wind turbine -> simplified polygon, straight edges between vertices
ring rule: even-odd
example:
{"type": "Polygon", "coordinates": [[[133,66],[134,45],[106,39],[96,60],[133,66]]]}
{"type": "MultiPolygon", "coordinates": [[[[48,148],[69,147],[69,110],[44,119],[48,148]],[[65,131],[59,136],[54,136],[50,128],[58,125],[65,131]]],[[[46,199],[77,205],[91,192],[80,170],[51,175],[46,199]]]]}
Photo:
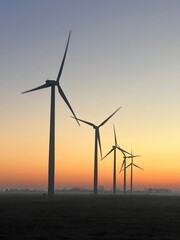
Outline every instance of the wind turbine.
{"type": "Polygon", "coordinates": [[[126,160],[127,158],[131,158],[132,159],[134,157],[139,157],[142,155],[137,155],[135,156],[131,154],[129,155],[131,156],[127,156],[123,151],[122,154],[123,152],[123,157],[124,159],[121,167],[120,172],[124,170],[124,190],[124,194],[126,194],[126,171],[127,167],[126,164],[126,160]],[[124,169],[123,168],[124,166],[124,169]]]}
{"type": "Polygon", "coordinates": [[[38,90],[51,87],[51,96],[50,115],[50,129],[49,148],[49,162],[48,181],[48,196],[51,200],[54,196],[54,179],[55,159],[55,87],[57,87],[60,95],[65,102],[68,107],[72,113],[78,124],[80,124],[79,123],[75,114],[72,108],[63,91],[60,85],[60,79],[62,72],[65,60],[68,47],[71,33],[71,30],[69,33],[68,40],[66,45],[65,52],[63,57],[62,62],[60,66],[59,72],[56,80],[46,80],[45,84],[44,84],[40,86],[24,92],[22,92],[22,94],[38,90]]]}
{"type": "Polygon", "coordinates": [[[94,158],[94,195],[97,195],[98,181],[98,145],[99,143],[99,147],[101,156],[102,159],[102,151],[100,137],[100,133],[99,128],[102,127],[114,114],[122,107],[120,107],[112,114],[100,124],[98,125],[96,125],[90,122],[77,118],[77,120],[82,122],[93,127],[95,130],[95,141],[94,158]]]}
{"type": "Polygon", "coordinates": [[[116,134],[115,127],[113,124],[114,133],[114,137],[115,145],[111,147],[113,148],[102,158],[102,160],[107,157],[110,153],[114,151],[114,160],[113,175],[113,194],[117,193],[116,192],[116,149],[120,150],[122,152],[126,152],[124,153],[131,154],[119,147],[119,145],[117,143],[117,139],[116,134]]]}
{"type": "Polygon", "coordinates": [[[139,157],[142,155],[135,155],[135,156],[132,154],[132,150],[131,149],[131,154],[130,159],[131,157],[131,163],[127,166],[126,167],[126,168],[131,167],[131,181],[130,190],[132,194],[133,184],[133,166],[138,168],[144,171],[144,169],[135,164],[134,165],[133,159],[134,157],[139,157]]]}
{"type": "Polygon", "coordinates": [[[126,158],[128,158],[128,156],[126,156],[126,155],[123,151],[122,154],[123,152],[123,157],[124,159],[121,167],[120,172],[122,171],[124,165],[124,194],[126,194],[126,158]]]}

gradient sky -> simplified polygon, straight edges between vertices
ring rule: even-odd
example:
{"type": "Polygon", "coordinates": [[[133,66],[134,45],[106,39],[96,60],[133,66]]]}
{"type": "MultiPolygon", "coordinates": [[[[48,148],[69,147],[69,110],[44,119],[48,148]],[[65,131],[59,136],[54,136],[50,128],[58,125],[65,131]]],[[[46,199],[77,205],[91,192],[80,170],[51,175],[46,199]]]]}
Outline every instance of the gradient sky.
{"type": "MultiPolygon", "coordinates": [[[[180,0],[158,0],[154,1],[142,0],[75,0],[28,0],[0,0],[0,77],[1,81],[0,94],[0,109],[1,113],[0,124],[0,188],[47,188],[50,94],[50,88],[24,95],[21,92],[43,84],[46,79],[56,79],[70,28],[72,32],[66,60],[61,80],[61,85],[75,112],[78,117],[94,123],[99,124],[121,105],[122,107],[116,115],[101,128],[101,137],[104,156],[114,143],[113,134],[113,124],[115,124],[119,145],[128,151],[132,149],[134,154],[142,154],[141,158],[136,159],[135,163],[144,168],[144,172],[137,169],[134,172],[134,186],[137,190],[151,187],[180,189],[180,95],[179,91],[180,87],[180,0]]],[[[71,117],[71,113],[56,91],[56,188],[73,187],[75,186],[93,188],[94,130],[89,126],[81,124],[81,128],[71,117]]],[[[107,188],[112,188],[113,154],[99,163],[99,185],[103,185],[107,188]]],[[[122,161],[122,154],[118,152],[117,167],[117,187],[122,189],[122,174],[118,174],[122,161]]]]}

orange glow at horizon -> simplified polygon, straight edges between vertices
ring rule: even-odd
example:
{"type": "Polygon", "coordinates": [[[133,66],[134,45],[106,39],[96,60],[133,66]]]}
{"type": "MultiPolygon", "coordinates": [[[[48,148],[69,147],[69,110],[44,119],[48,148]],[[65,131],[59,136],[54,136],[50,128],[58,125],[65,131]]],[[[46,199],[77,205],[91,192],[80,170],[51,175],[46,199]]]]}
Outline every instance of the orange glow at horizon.
{"type": "MultiPolygon", "coordinates": [[[[35,157],[35,155],[29,156],[24,160],[15,158],[10,161],[3,161],[1,168],[1,177],[0,175],[1,188],[11,187],[14,188],[42,188],[47,189],[48,163],[48,156],[44,154],[35,157]]],[[[57,156],[56,160],[55,183],[55,189],[78,187],[93,189],[93,155],[90,150],[88,155],[90,155],[83,161],[84,156],[80,153],[78,158],[73,158],[74,153],[65,154],[67,156],[61,157],[61,162],[57,156]]],[[[133,170],[133,187],[136,191],[138,189],[157,188],[164,188],[179,189],[180,179],[178,168],[167,171],[167,166],[159,164],[155,166],[146,164],[140,157],[138,160],[134,159],[134,163],[142,167],[146,171],[142,171],[134,167],[133,170]]],[[[113,179],[113,153],[101,162],[99,157],[98,168],[99,168],[98,177],[99,181],[98,186],[102,185],[106,189],[112,189],[113,179]]],[[[117,178],[117,188],[123,190],[123,172],[119,173],[123,158],[121,155],[117,161],[117,170],[116,174],[117,178]]],[[[127,170],[127,190],[130,189],[130,167],[127,170]]],[[[145,160],[149,163],[149,159],[145,160]]]]}
{"type": "MultiPolygon", "coordinates": [[[[138,131],[142,126],[138,127],[136,132],[132,133],[131,128],[127,128],[125,124],[117,124],[117,118],[121,119],[123,115],[123,111],[116,116],[105,126],[100,129],[103,154],[103,157],[110,150],[114,142],[112,123],[115,123],[118,143],[123,148],[128,151],[132,151],[130,146],[133,146],[133,153],[143,155],[138,158],[134,158],[134,163],[146,170],[144,171],[134,168],[133,181],[134,189],[141,189],[153,187],[179,189],[180,183],[180,178],[178,169],[180,169],[179,155],[177,151],[178,147],[178,134],[180,137],[180,131],[173,134],[169,130],[168,134],[169,138],[165,138],[168,132],[156,135],[155,126],[153,133],[150,128],[144,133],[138,131]],[[171,142],[172,136],[175,141],[171,142]]],[[[49,122],[48,111],[45,116],[37,115],[33,118],[19,119],[19,123],[10,127],[10,132],[7,136],[5,127],[2,132],[3,138],[0,139],[0,145],[3,146],[1,153],[1,170],[0,178],[1,188],[14,187],[42,188],[47,189],[48,167],[49,122]]],[[[57,111],[56,122],[56,149],[55,172],[55,188],[60,188],[83,187],[93,189],[94,157],[94,129],[88,126],[82,124],[80,128],[72,119],[67,117],[67,113],[63,115],[57,111]]],[[[108,189],[112,189],[113,169],[113,152],[101,162],[99,154],[98,167],[98,185],[102,185],[108,189]]],[[[119,174],[119,172],[123,159],[122,153],[117,150],[117,188],[123,189],[123,172],[119,174]]],[[[127,189],[129,189],[130,179],[130,169],[127,169],[127,189]]],[[[97,122],[102,122],[103,115],[97,122]]],[[[129,159],[126,164],[130,163],[129,159]]]]}
{"type": "MultiPolygon", "coordinates": [[[[34,188],[42,188],[47,189],[48,163],[48,139],[49,127],[48,118],[43,124],[43,129],[40,122],[35,124],[36,128],[26,131],[26,126],[22,124],[11,131],[11,142],[3,131],[5,137],[0,140],[0,144],[4,146],[1,152],[1,171],[0,178],[1,188],[12,187],[21,188],[25,187],[34,188]]],[[[93,188],[94,158],[94,131],[91,127],[83,125],[79,127],[68,117],[65,124],[57,124],[59,120],[57,115],[56,125],[56,149],[55,172],[55,188],[65,188],[78,187],[93,188]],[[73,135],[70,133],[73,127],[73,135]]],[[[134,189],[141,189],[153,187],[179,189],[180,183],[180,178],[179,173],[180,163],[178,160],[179,155],[176,151],[178,145],[177,141],[173,143],[164,137],[159,139],[153,134],[146,144],[143,140],[143,135],[138,134],[138,138],[132,139],[126,128],[127,134],[122,130],[119,134],[119,129],[116,123],[116,129],[118,142],[125,150],[130,151],[130,146],[133,146],[133,153],[143,155],[138,158],[134,158],[134,163],[146,170],[144,172],[134,167],[133,176],[134,189]],[[166,152],[161,150],[166,148],[166,152]]],[[[108,189],[112,189],[113,169],[113,152],[101,162],[99,154],[98,167],[98,177],[99,181],[98,185],[102,185],[108,189]]],[[[112,127],[112,123],[108,123],[105,127],[101,129],[101,137],[103,156],[111,149],[114,139],[112,127]]],[[[123,158],[122,153],[117,151],[117,188],[123,189],[123,172],[119,173],[123,158]]],[[[127,169],[127,189],[129,189],[130,179],[130,169],[127,169]]],[[[127,160],[128,165],[131,160],[127,160]]],[[[31,125],[32,121],[27,124],[31,125]]]]}

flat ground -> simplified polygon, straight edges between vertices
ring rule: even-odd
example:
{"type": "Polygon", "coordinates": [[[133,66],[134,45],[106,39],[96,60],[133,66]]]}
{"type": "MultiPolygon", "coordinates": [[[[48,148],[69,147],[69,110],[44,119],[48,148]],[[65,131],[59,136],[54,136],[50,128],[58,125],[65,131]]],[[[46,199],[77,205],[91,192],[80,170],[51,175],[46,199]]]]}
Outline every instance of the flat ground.
{"type": "Polygon", "coordinates": [[[100,195],[96,197],[89,195],[58,195],[53,202],[49,202],[41,195],[30,195],[0,194],[0,239],[24,240],[29,239],[35,240],[38,239],[46,240],[63,239],[136,239],[144,240],[149,239],[173,239],[180,239],[180,197],[176,196],[125,196],[119,195],[115,196],[109,195],[100,195]]]}

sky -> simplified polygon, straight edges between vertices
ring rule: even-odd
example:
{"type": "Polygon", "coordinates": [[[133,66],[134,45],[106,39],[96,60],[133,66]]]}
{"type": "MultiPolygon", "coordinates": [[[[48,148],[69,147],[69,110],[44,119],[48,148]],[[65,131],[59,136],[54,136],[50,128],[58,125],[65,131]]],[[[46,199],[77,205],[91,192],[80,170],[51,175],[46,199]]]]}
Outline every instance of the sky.
{"type": "MultiPolygon", "coordinates": [[[[100,130],[103,156],[114,146],[113,123],[115,126],[119,145],[126,150],[142,156],[133,161],[145,170],[134,169],[134,189],[161,188],[169,188],[180,191],[180,152],[179,148],[180,136],[180,67],[180,30],[179,26],[180,18],[180,0],[158,0],[154,1],[142,0],[75,0],[0,0],[0,27],[1,31],[0,46],[0,110],[1,114],[0,123],[0,188],[39,188],[47,189],[48,157],[50,109],[50,88],[23,95],[20,93],[43,84],[48,79],[56,79],[62,59],[70,29],[72,32],[66,59],[61,79],[61,85],[74,111],[78,117],[98,125],[119,107],[121,108],[100,130]]],[[[82,123],[80,127],[71,117],[71,113],[56,90],[56,141],[55,188],[69,188],[74,187],[93,188],[94,140],[94,129],[82,123]]],[[[113,155],[109,155],[102,162],[99,155],[98,166],[99,170],[98,185],[102,185],[107,189],[112,189],[113,155]]],[[[123,184],[123,174],[118,172],[124,159],[120,151],[117,156],[117,187],[122,190],[123,184]]],[[[130,169],[127,169],[127,189],[129,189],[130,169]]]]}

